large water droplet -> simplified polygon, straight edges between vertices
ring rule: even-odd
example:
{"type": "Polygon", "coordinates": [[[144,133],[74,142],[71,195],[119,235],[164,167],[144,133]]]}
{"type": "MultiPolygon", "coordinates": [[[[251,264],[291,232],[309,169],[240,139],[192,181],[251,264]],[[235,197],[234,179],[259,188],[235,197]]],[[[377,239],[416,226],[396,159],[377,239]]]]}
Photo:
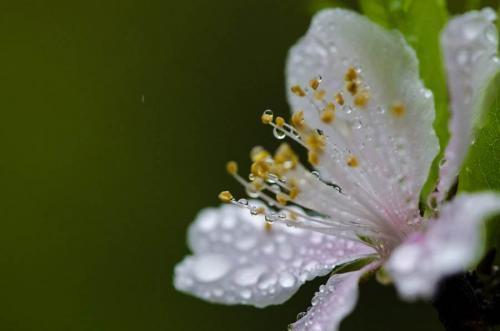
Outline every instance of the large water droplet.
{"type": "Polygon", "coordinates": [[[279,278],[279,284],[284,288],[290,288],[294,286],[296,282],[296,281],[295,277],[291,274],[287,272],[285,272],[281,274],[279,278]]]}
{"type": "Polygon", "coordinates": [[[256,265],[254,266],[245,268],[238,270],[234,276],[234,281],[237,285],[244,286],[250,286],[256,284],[260,278],[266,271],[267,267],[263,265],[256,265]]]}
{"type": "Polygon", "coordinates": [[[208,254],[206,255],[198,256],[194,262],[193,267],[193,272],[194,276],[198,281],[203,282],[212,282],[218,280],[226,275],[230,271],[231,266],[227,258],[222,255],[218,254],[208,254]]]}
{"type": "Polygon", "coordinates": [[[273,129],[273,134],[276,139],[281,140],[285,138],[286,137],[286,133],[283,130],[276,127],[276,128],[273,129]]]}

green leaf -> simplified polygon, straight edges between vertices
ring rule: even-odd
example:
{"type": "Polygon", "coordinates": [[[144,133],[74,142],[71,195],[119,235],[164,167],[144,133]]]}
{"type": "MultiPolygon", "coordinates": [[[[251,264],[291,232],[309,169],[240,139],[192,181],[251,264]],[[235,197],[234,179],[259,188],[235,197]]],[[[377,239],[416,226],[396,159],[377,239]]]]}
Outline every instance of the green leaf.
{"type": "Polygon", "coordinates": [[[440,33],[448,19],[445,0],[359,0],[362,11],[372,20],[385,27],[399,30],[414,49],[420,62],[420,74],[426,87],[432,90],[435,99],[436,113],[436,119],[434,125],[435,130],[440,142],[441,151],[432,165],[428,180],[422,191],[422,200],[426,201],[427,195],[434,189],[438,174],[438,161],[442,156],[445,147],[449,139],[448,122],[448,98],[445,73],[440,44],[440,33]]]}
{"type": "Polygon", "coordinates": [[[476,125],[476,133],[474,142],[471,146],[459,176],[459,191],[469,191],[492,190],[500,191],[500,91],[500,72],[497,73],[488,85],[484,93],[483,103],[481,107],[484,111],[479,121],[476,125]]]}

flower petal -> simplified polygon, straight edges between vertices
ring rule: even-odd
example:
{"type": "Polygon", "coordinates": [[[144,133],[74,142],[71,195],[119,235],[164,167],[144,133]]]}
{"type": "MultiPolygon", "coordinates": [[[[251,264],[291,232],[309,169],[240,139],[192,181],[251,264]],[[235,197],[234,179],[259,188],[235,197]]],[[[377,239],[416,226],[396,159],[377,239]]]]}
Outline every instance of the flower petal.
{"type": "Polygon", "coordinates": [[[485,220],[496,213],[500,213],[500,195],[491,193],[483,193],[479,194],[463,194],[457,197],[451,202],[442,207],[440,217],[430,221],[428,228],[425,233],[413,236],[395,250],[388,262],[387,267],[389,272],[393,278],[401,296],[407,299],[426,298],[431,298],[434,293],[439,282],[442,278],[467,269],[481,256],[483,248],[482,237],[482,232],[485,220]]]}
{"type": "Polygon", "coordinates": [[[348,10],[336,9],[323,11],[315,16],[307,33],[290,51],[287,68],[289,100],[293,111],[304,110],[306,124],[313,128],[321,129],[326,135],[326,146],[317,168],[325,179],[339,185],[345,193],[372,210],[376,218],[406,223],[409,215],[418,214],[418,203],[420,191],[427,178],[430,166],[438,151],[438,141],[432,126],[435,115],[432,93],[423,86],[418,74],[418,62],[415,53],[398,32],[386,30],[362,16],[348,10]],[[329,101],[336,105],[335,118],[325,122],[321,117],[329,101]],[[305,90],[308,85],[306,97],[291,88],[299,84],[305,90]],[[321,76],[320,86],[314,86],[308,81],[317,76],[321,76]],[[343,96],[344,105],[333,97],[340,90],[343,96]],[[353,78],[358,91],[348,90],[353,78]],[[320,90],[326,91],[324,95],[313,95],[320,90]],[[359,68],[356,73],[348,68],[359,68]]]}
{"type": "Polygon", "coordinates": [[[189,245],[194,254],[186,258],[175,267],[174,285],[177,289],[194,295],[209,301],[226,304],[248,304],[260,307],[284,302],[293,295],[303,282],[318,276],[327,274],[337,264],[349,261],[373,253],[371,249],[363,245],[319,233],[288,227],[282,224],[272,224],[271,228],[266,227],[262,216],[252,216],[246,211],[230,205],[225,205],[217,209],[213,208],[203,210],[189,229],[189,245]]]}
{"type": "Polygon", "coordinates": [[[291,325],[293,331],[334,331],[338,330],[340,324],[343,319],[352,312],[356,304],[358,297],[358,284],[361,277],[366,273],[380,266],[378,261],[367,265],[357,271],[340,274],[336,274],[329,278],[328,282],[320,287],[319,292],[317,292],[312,300],[312,306],[305,315],[301,317],[298,321],[291,325]]]}
{"type": "Polygon", "coordinates": [[[469,12],[450,21],[442,36],[442,45],[445,56],[451,101],[451,117],[449,128],[451,135],[449,143],[446,149],[443,163],[440,170],[440,181],[438,185],[439,199],[443,200],[458,175],[462,163],[473,140],[473,127],[480,114],[482,99],[482,92],[485,86],[500,69],[500,62],[497,56],[498,40],[498,34],[494,22],[496,15],[492,9],[488,8],[479,11],[469,12]]]}

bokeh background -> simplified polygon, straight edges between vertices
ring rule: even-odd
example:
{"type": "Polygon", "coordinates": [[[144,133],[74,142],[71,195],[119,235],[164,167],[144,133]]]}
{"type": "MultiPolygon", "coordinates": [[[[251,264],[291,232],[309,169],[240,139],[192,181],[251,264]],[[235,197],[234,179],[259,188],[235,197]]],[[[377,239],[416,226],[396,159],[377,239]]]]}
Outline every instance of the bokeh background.
{"type": "MultiPolygon", "coordinates": [[[[62,330],[281,330],[308,306],[312,295],[324,278],[305,286],[285,305],[262,310],[249,307],[230,307],[208,304],[175,291],[172,286],[172,268],[188,251],[185,242],[185,230],[200,208],[219,204],[216,197],[220,189],[239,187],[225,174],[224,163],[231,158],[245,164],[251,147],[257,144],[275,147],[271,131],[259,123],[259,115],[267,107],[287,115],[284,85],[284,62],[288,48],[305,32],[313,11],[329,2],[322,1],[235,0],[149,1],[20,1],[3,1],[0,8],[0,330],[62,330]]],[[[362,285],[359,309],[343,323],[343,330],[442,330],[436,315],[430,304],[407,304],[399,301],[393,289],[370,282],[362,285]]],[[[450,0],[450,10],[457,13],[465,8],[465,1],[450,0]]]]}

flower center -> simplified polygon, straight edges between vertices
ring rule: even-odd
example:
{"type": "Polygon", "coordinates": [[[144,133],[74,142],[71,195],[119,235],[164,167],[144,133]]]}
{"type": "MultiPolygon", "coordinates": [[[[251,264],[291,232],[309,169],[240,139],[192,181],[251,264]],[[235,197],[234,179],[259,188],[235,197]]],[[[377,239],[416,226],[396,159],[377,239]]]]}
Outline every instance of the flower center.
{"type": "Polygon", "coordinates": [[[259,206],[244,199],[237,200],[226,190],[219,195],[221,200],[249,210],[252,215],[264,215],[267,229],[271,229],[270,224],[274,222],[334,235],[352,240],[365,242],[381,251],[401,241],[407,234],[412,226],[420,222],[419,211],[410,205],[414,201],[410,187],[405,186],[408,175],[401,153],[401,142],[393,137],[386,137],[381,123],[388,117],[394,122],[405,116],[406,106],[397,100],[391,104],[374,108],[369,106],[372,101],[372,91],[363,81],[360,68],[349,67],[344,74],[344,87],[338,91],[328,91],[322,88],[322,77],[312,78],[306,86],[295,85],[290,88],[294,97],[303,99],[309,110],[308,117],[317,113],[316,117],[306,119],[303,110],[294,112],[289,123],[282,117],[275,116],[271,110],[266,110],[261,117],[262,123],[272,126],[275,137],[280,140],[287,137],[307,150],[308,163],[319,171],[310,171],[299,162],[299,158],[288,144],[284,143],[272,154],[258,146],[253,148],[250,155],[252,161],[248,180],[238,174],[238,165],[233,160],[227,164],[227,172],[244,186],[249,197],[263,201],[266,206],[259,206]],[[395,185],[388,190],[399,205],[389,205],[377,192],[377,185],[395,185]],[[385,173],[394,173],[394,179],[383,178],[385,173]],[[407,205],[401,205],[401,196],[406,196],[407,205]]]}

